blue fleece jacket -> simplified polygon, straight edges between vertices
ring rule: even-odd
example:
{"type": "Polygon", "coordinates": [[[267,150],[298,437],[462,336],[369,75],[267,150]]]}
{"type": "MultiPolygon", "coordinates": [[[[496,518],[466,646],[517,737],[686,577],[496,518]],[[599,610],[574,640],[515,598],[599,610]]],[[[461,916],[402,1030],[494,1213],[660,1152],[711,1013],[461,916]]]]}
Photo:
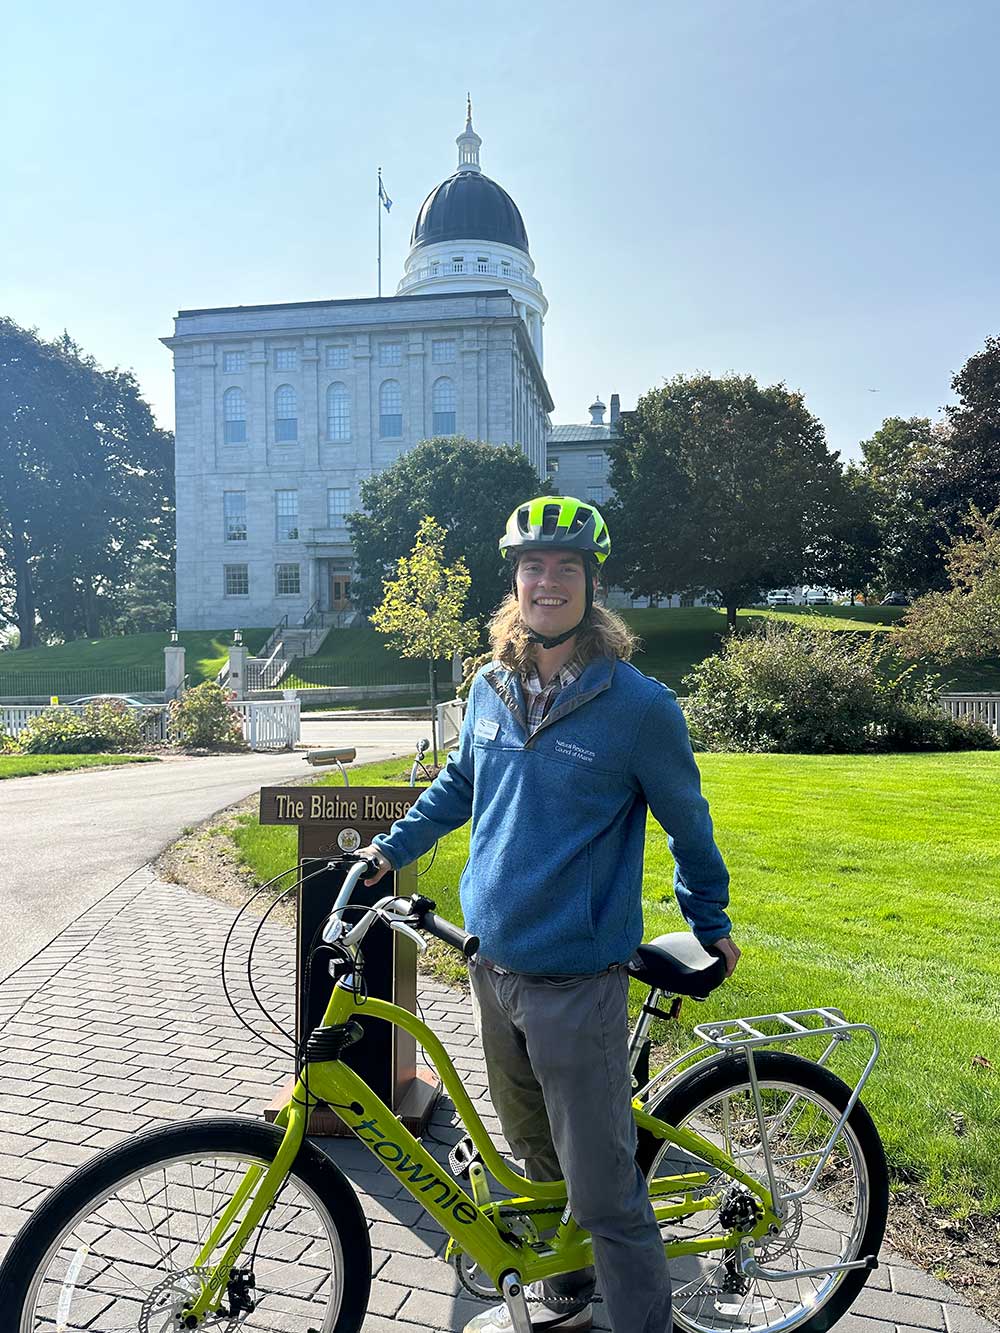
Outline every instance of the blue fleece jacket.
{"type": "Polygon", "coordinates": [[[697,937],[705,944],[728,934],[728,874],[717,846],[682,713],[671,691],[628,664],[603,657],[590,662],[576,682],[560,691],[542,724],[528,735],[524,696],[517,675],[494,663],[480,672],[473,684],[458,746],[439,775],[402,820],[374,841],[396,869],[416,859],[447,833],[472,819],[470,855],[459,885],[466,929],[480,937],[482,954],[507,969],[536,974],[588,974],[628,959],[643,938],[641,895],[647,807],[665,830],[675,862],[674,883],[678,904],[697,937]]]}

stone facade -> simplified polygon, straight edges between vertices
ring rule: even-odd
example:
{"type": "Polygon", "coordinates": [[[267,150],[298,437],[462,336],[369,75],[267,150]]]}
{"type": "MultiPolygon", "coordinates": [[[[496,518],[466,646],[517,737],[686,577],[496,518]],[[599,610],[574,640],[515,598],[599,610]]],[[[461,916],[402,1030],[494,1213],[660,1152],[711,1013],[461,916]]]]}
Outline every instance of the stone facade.
{"type": "Polygon", "coordinates": [[[546,435],[552,403],[528,328],[514,296],[496,288],[353,300],[180,311],[173,336],[162,340],[174,354],[176,408],[177,622],[180,629],[273,626],[286,614],[293,625],[315,604],[324,610],[347,609],[352,554],[343,515],[359,507],[361,480],[387,467],[422,438],[457,433],[496,444],[517,443],[544,476],[546,435]]]}

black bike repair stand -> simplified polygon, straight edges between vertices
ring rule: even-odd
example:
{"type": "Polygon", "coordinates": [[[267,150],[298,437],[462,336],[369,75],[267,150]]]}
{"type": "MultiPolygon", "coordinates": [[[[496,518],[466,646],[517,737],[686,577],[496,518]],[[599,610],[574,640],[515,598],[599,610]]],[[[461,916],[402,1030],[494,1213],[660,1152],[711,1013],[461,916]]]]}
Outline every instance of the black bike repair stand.
{"type": "MultiPolygon", "coordinates": [[[[299,1043],[321,1023],[332,985],[328,967],[330,953],[322,949],[313,961],[310,954],[320,938],[319,930],[334,905],[349,867],[327,864],[370,843],[375,834],[384,833],[415,801],[423,789],[412,787],[345,788],[302,786],[261,789],[260,824],[290,824],[298,827],[298,857],[302,882],[297,892],[296,972],[296,1036],[299,1043]]],[[[417,1067],[415,1039],[399,1027],[357,1014],[366,1036],[341,1057],[359,1073],[413,1134],[423,1134],[439,1091],[438,1079],[429,1069],[417,1067]]],[[[401,934],[376,925],[363,942],[364,976],[368,994],[415,1013],[417,990],[416,945],[401,934]]],[[[408,896],[416,891],[415,866],[387,875],[370,889],[359,882],[351,901],[368,906],[387,895],[408,896]]],[[[310,1115],[310,1135],[335,1135],[349,1133],[333,1110],[322,1104],[310,1115]]],[[[292,1088],[291,1080],[264,1114],[272,1121],[292,1088]]]]}

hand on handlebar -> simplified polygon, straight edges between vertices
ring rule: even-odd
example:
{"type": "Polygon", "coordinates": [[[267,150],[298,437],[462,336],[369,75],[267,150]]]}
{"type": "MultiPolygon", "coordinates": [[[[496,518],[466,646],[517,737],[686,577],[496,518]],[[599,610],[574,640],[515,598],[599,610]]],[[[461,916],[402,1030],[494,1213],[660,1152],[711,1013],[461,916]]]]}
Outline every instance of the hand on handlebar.
{"type": "Polygon", "coordinates": [[[367,859],[375,863],[378,868],[376,872],[363,880],[364,884],[369,887],[375,885],[387,874],[392,872],[393,868],[390,862],[373,843],[360,849],[356,855],[367,859]]]}

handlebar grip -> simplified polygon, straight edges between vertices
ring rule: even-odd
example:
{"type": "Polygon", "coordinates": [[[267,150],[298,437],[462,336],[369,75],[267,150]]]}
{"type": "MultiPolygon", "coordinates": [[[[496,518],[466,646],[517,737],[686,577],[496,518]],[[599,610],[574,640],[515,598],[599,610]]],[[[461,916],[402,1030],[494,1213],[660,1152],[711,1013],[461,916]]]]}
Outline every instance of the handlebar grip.
{"type": "Polygon", "coordinates": [[[468,958],[478,951],[480,942],[478,937],[469,934],[454,924],[428,911],[421,916],[420,928],[451,946],[457,948],[468,958]]]}

